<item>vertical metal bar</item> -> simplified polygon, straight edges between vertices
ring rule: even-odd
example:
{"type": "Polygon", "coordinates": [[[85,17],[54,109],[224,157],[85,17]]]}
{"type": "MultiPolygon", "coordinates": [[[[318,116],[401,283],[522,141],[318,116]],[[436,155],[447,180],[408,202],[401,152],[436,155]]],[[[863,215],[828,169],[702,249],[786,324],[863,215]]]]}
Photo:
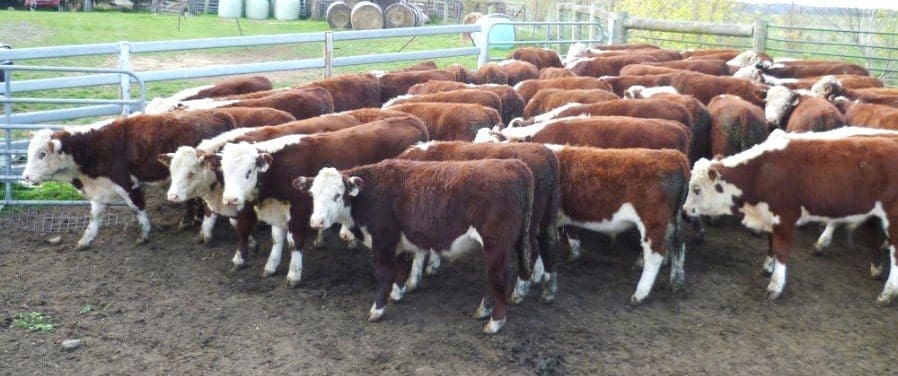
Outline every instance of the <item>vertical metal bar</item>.
{"type": "Polygon", "coordinates": [[[324,44],[324,61],[325,65],[324,70],[324,77],[329,78],[333,76],[333,53],[334,45],[333,33],[329,31],[324,32],[325,39],[324,44]]]}
{"type": "MultiPolygon", "coordinates": [[[[120,41],[119,44],[120,51],[119,58],[119,69],[127,71],[131,69],[130,54],[131,47],[129,41],[120,41]]],[[[120,98],[124,100],[131,100],[130,91],[130,76],[121,73],[120,78],[120,98]]],[[[131,106],[126,104],[122,104],[121,111],[121,116],[128,116],[131,112],[131,106]]]]}
{"type": "Polygon", "coordinates": [[[450,21],[449,12],[449,0],[444,0],[443,3],[443,23],[444,25],[448,25],[450,21]]]}
{"type": "MultiPolygon", "coordinates": [[[[7,152],[12,151],[12,103],[8,102],[4,103],[5,127],[5,148],[7,152]]],[[[3,73],[5,78],[4,83],[5,88],[4,93],[5,99],[12,99],[11,83],[13,74],[12,70],[8,70],[3,73]]],[[[13,200],[12,193],[12,181],[8,179],[5,183],[5,196],[4,201],[5,205],[11,204],[13,200]]],[[[8,178],[12,176],[12,155],[7,154],[5,157],[6,158],[5,169],[5,174],[8,178]]],[[[0,69],[3,69],[1,65],[0,69]]]]}
{"type": "Polygon", "coordinates": [[[595,40],[596,29],[595,25],[596,21],[595,13],[596,11],[595,4],[591,3],[589,7],[589,21],[590,25],[588,27],[588,36],[589,40],[595,40]]]}
{"type": "Polygon", "coordinates": [[[480,52],[478,56],[478,67],[481,67],[489,62],[489,38],[489,34],[492,28],[493,24],[488,22],[481,25],[481,37],[480,52]]]}
{"type": "MultiPolygon", "coordinates": [[[[562,21],[563,9],[564,3],[556,5],[556,21],[557,22],[555,29],[555,36],[556,40],[562,40],[562,25],[560,24],[562,21]]],[[[558,43],[556,46],[556,51],[561,54],[562,51],[562,44],[558,43]]]]}

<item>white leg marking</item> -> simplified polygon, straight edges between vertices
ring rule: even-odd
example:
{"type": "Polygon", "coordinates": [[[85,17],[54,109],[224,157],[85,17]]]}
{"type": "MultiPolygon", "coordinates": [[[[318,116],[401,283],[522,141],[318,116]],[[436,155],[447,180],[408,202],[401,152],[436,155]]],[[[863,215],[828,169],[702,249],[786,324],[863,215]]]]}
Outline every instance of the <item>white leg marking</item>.
{"type": "Polygon", "coordinates": [[[236,268],[240,268],[244,266],[246,262],[241,255],[239,248],[235,253],[234,257],[232,259],[232,263],[235,269],[236,268]]]}
{"type": "Polygon", "coordinates": [[[151,229],[151,225],[148,217],[145,210],[139,210],[137,213],[137,218],[141,228],[141,234],[137,241],[139,243],[145,243],[148,241],[148,237],[151,229]]]}
{"type": "Polygon", "coordinates": [[[542,288],[541,302],[546,303],[550,303],[554,301],[558,286],[557,285],[557,278],[551,273],[545,273],[542,288]]]}
{"type": "Polygon", "coordinates": [[[487,325],[484,327],[483,332],[487,334],[494,334],[498,332],[504,325],[506,321],[506,319],[499,320],[495,320],[491,318],[487,325]]]}
{"type": "Polygon", "coordinates": [[[533,271],[531,278],[531,282],[536,283],[540,283],[543,279],[545,274],[545,270],[543,262],[541,256],[537,256],[537,258],[534,264],[533,271]]]}
{"type": "Polygon", "coordinates": [[[631,299],[630,303],[636,305],[641,304],[651,291],[664,257],[663,256],[652,251],[647,242],[643,244],[644,264],[641,277],[639,281],[635,292],[631,299]]]}
{"type": "Polygon", "coordinates": [[[767,297],[771,300],[777,299],[781,294],[786,282],[786,265],[776,260],[775,260],[772,274],[767,289],[767,297]]]}
{"type": "Polygon", "coordinates": [[[762,270],[768,274],[772,274],[774,270],[774,265],[775,261],[773,257],[767,256],[762,266],[762,270]]]}
{"type": "Polygon", "coordinates": [[[884,272],[882,267],[877,265],[873,262],[871,260],[870,269],[870,274],[872,278],[877,279],[881,277],[882,277],[883,273],[884,272]]]}
{"type": "Polygon", "coordinates": [[[685,282],[685,271],[684,267],[685,259],[685,244],[681,244],[679,252],[675,252],[670,258],[671,259],[670,272],[670,286],[673,291],[678,291],[682,289],[685,282]]]}
{"type": "Polygon", "coordinates": [[[394,301],[401,301],[404,296],[406,292],[406,287],[404,286],[400,287],[398,284],[394,283],[392,285],[392,290],[390,294],[390,299],[394,301]]]}
{"type": "Polygon", "coordinates": [[[575,239],[569,238],[569,245],[570,253],[568,261],[572,261],[578,259],[581,255],[581,243],[579,239],[575,239]]]}
{"type": "Polygon", "coordinates": [[[369,316],[368,321],[370,322],[374,322],[379,320],[383,316],[385,307],[378,309],[376,307],[376,303],[374,303],[371,308],[369,312],[369,316]]]}
{"type": "Polygon", "coordinates": [[[894,246],[890,246],[889,258],[890,266],[890,272],[882,293],[880,295],[877,300],[880,304],[889,304],[898,294],[898,266],[895,261],[896,253],[896,249],[894,246]]]}
{"type": "Polygon", "coordinates": [[[234,218],[229,218],[229,222],[233,228],[234,227],[236,229],[238,221],[234,218]]]}
{"type": "Polygon", "coordinates": [[[288,284],[292,287],[296,286],[300,282],[301,278],[303,265],[303,256],[301,250],[295,250],[291,252],[291,258],[290,262],[287,276],[287,280],[288,284]]]}
{"type": "Polygon", "coordinates": [[[292,233],[288,231],[286,235],[287,243],[289,248],[292,249],[296,249],[295,241],[294,240],[293,235],[292,233]]]}
{"type": "Polygon", "coordinates": [[[480,304],[473,314],[473,318],[480,320],[480,319],[484,319],[490,316],[492,312],[492,307],[488,307],[487,304],[486,298],[483,298],[480,304]]]}
{"type": "Polygon", "coordinates": [[[414,255],[412,264],[408,279],[406,282],[406,287],[407,291],[412,291],[416,289],[420,281],[421,277],[424,267],[425,258],[427,257],[427,253],[415,252],[412,254],[414,255]]]}
{"type": "Polygon", "coordinates": [[[284,239],[286,232],[283,228],[273,225],[271,226],[272,246],[271,251],[263,271],[263,277],[267,277],[276,274],[277,269],[281,261],[284,243],[284,239]]]}
{"type": "Polygon", "coordinates": [[[88,248],[97,235],[98,231],[102,224],[102,220],[106,209],[106,204],[95,201],[90,201],[91,206],[89,222],[81,238],[77,243],[76,250],[80,250],[88,248]]]}
{"type": "Polygon", "coordinates": [[[212,214],[204,217],[201,226],[200,234],[200,238],[203,243],[209,243],[212,238],[212,234],[217,218],[217,214],[212,214]]]}
{"type": "Polygon", "coordinates": [[[530,281],[517,278],[513,292],[509,300],[513,304],[518,304],[522,302],[524,298],[528,295],[530,288],[530,281]]]}
{"type": "Polygon", "coordinates": [[[428,264],[426,270],[426,275],[433,275],[437,273],[441,265],[441,259],[438,253],[434,251],[430,251],[430,256],[428,260],[428,264]]]}
{"type": "Polygon", "coordinates": [[[823,249],[830,246],[833,236],[835,230],[837,225],[833,223],[828,223],[821,234],[814,246],[814,251],[818,254],[822,253],[823,249]]]}

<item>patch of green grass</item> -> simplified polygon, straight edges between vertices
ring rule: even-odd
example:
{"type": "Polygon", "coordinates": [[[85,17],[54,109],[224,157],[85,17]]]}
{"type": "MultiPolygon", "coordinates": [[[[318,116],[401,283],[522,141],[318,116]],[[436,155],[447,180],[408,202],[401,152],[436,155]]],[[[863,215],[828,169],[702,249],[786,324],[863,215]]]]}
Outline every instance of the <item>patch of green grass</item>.
{"type": "Polygon", "coordinates": [[[11,324],[11,327],[16,328],[21,328],[33,332],[39,331],[40,332],[49,332],[54,329],[54,325],[49,322],[49,317],[39,312],[31,312],[29,313],[17,314],[11,324]]]}
{"type": "Polygon", "coordinates": [[[32,188],[19,184],[13,184],[13,198],[17,200],[83,200],[83,197],[78,190],[74,188],[71,184],[58,182],[45,182],[32,188]]]}
{"type": "Polygon", "coordinates": [[[93,306],[89,304],[82,306],[79,310],[79,314],[84,315],[89,313],[93,310],[93,306]]]}

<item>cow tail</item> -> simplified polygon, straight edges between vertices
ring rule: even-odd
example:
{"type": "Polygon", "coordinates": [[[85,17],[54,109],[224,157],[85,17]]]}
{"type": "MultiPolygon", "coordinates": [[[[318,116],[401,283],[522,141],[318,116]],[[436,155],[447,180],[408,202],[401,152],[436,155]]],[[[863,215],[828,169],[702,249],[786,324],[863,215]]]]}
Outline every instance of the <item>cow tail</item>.
{"type": "Polygon", "coordinates": [[[556,174],[552,177],[553,189],[550,190],[549,200],[549,211],[551,218],[545,230],[547,243],[549,249],[545,250],[547,256],[552,257],[554,262],[558,251],[558,247],[561,236],[560,232],[563,225],[561,214],[559,215],[561,203],[561,190],[559,182],[560,176],[560,168],[555,170],[556,174]]]}
{"type": "Polygon", "coordinates": [[[533,208],[534,188],[534,179],[528,167],[524,169],[528,174],[524,175],[527,184],[527,191],[524,198],[524,211],[521,226],[520,236],[518,242],[518,256],[521,264],[524,268],[524,275],[531,276],[533,271],[532,256],[533,249],[530,239],[530,232],[533,208]]]}

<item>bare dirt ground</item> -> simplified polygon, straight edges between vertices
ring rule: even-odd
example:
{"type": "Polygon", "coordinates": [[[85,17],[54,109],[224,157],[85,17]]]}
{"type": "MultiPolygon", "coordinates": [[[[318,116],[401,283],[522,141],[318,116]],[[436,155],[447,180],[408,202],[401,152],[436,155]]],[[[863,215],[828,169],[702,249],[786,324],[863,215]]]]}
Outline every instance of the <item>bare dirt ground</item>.
{"type": "Polygon", "coordinates": [[[449,374],[595,374],[628,375],[674,374],[891,375],[898,373],[895,344],[898,339],[898,309],[878,307],[873,303],[883,284],[867,277],[868,253],[847,248],[838,239],[824,257],[813,257],[808,251],[817,233],[813,227],[803,232],[790,267],[786,291],[780,301],[768,302],[762,294],[768,280],[758,273],[767,242],[732,224],[709,229],[705,244],[687,249],[687,292],[678,296],[666,291],[665,267],[647,304],[630,310],[626,304],[640,273],[631,269],[637,253],[634,237],[619,238],[614,248],[603,236],[586,237],[583,259],[561,265],[558,301],[550,306],[538,303],[534,291],[523,304],[511,308],[507,325],[497,336],[480,334],[483,323],[469,318],[483,291],[484,277],[478,254],[446,266],[401,303],[388,305],[384,321],[370,325],[365,320],[375,292],[370,256],[362,251],[307,249],[301,287],[288,289],[282,274],[269,278],[261,277],[268,241],[246,270],[230,271],[233,234],[223,223],[216,230],[218,241],[209,248],[193,243],[193,234],[174,231],[180,208],[159,207],[152,199],[150,213],[155,225],[150,245],[134,246],[135,230],[104,229],[91,251],[71,252],[78,234],[67,234],[58,246],[47,243],[44,235],[3,234],[0,244],[0,375],[89,374],[232,374],[236,375],[449,374]],[[15,314],[34,311],[46,313],[57,329],[48,333],[30,333],[7,325],[15,314]],[[72,351],[62,350],[61,341],[71,338],[83,338],[81,347],[72,351]],[[87,304],[91,312],[78,313],[87,304]]]}

